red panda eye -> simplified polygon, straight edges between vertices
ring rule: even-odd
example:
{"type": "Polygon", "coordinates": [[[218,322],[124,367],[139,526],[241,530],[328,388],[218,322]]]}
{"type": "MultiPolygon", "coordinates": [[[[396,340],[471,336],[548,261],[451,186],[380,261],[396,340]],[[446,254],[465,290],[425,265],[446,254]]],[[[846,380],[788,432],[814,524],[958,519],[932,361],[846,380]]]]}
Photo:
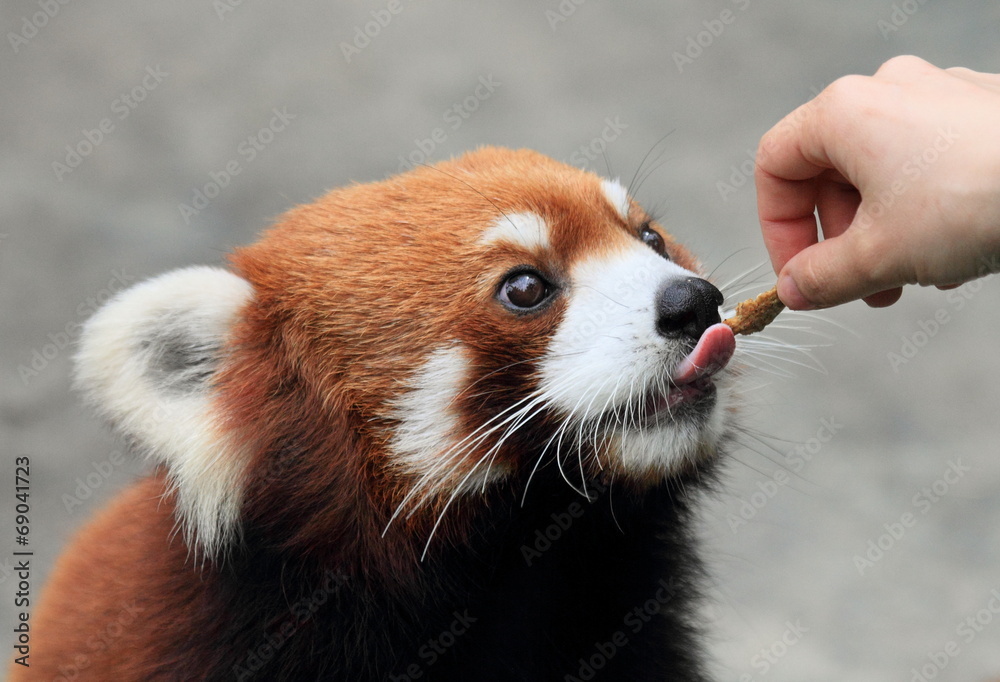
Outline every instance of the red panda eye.
{"type": "Polygon", "coordinates": [[[669,259],[669,255],[667,254],[664,241],[661,235],[655,231],[651,229],[647,223],[640,228],[639,236],[642,241],[649,246],[660,255],[669,259]]]}
{"type": "Polygon", "coordinates": [[[547,299],[551,289],[547,281],[537,273],[530,271],[522,271],[511,275],[502,283],[497,297],[510,307],[520,310],[527,310],[537,307],[547,299]]]}

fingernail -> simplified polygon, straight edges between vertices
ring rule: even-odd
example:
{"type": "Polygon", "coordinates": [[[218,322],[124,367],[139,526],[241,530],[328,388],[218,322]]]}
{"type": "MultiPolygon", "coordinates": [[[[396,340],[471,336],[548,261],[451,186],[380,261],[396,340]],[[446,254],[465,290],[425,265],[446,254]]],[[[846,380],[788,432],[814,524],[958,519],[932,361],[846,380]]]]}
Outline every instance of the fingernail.
{"type": "Polygon", "coordinates": [[[778,296],[781,301],[790,309],[795,310],[812,310],[817,307],[806,299],[801,293],[790,275],[784,275],[779,278],[777,286],[778,296]]]}

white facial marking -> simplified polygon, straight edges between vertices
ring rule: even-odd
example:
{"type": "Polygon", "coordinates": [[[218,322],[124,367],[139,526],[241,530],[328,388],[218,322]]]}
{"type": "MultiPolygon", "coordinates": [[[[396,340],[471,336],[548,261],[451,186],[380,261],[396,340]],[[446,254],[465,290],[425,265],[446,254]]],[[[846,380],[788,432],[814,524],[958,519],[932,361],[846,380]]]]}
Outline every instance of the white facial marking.
{"type": "Polygon", "coordinates": [[[541,216],[528,212],[510,213],[500,217],[485,231],[480,240],[480,244],[487,245],[498,243],[505,243],[520,247],[532,253],[537,253],[550,248],[549,227],[541,216]]]}
{"type": "Polygon", "coordinates": [[[469,476],[471,467],[477,463],[468,457],[468,451],[476,445],[462,433],[459,421],[456,400],[467,385],[470,377],[469,363],[464,349],[459,343],[435,350],[409,381],[409,389],[392,403],[392,416],[397,422],[388,445],[398,464],[407,472],[421,477],[424,485],[435,487],[442,484],[449,492],[457,488],[463,491],[472,491],[480,488],[487,482],[501,478],[508,473],[506,468],[481,462],[469,476]]]}
{"type": "Polygon", "coordinates": [[[550,403],[567,414],[574,411],[580,417],[594,417],[629,394],[628,377],[640,378],[644,384],[657,374],[662,374],[662,359],[653,350],[667,347],[666,341],[656,333],[655,297],[660,286],[667,279],[695,275],[689,271],[661,257],[648,247],[637,242],[616,254],[581,261],[572,269],[570,301],[558,330],[551,341],[550,350],[540,366],[544,385],[559,386],[561,390],[551,390],[550,403]]]}
{"type": "Polygon", "coordinates": [[[166,466],[172,486],[176,489],[179,514],[189,540],[198,542],[209,555],[219,551],[237,531],[246,462],[217,426],[213,413],[210,379],[218,364],[220,351],[238,310],[252,297],[251,285],[241,278],[220,268],[196,267],[171,272],[135,286],[111,300],[85,323],[76,360],[76,386],[125,434],[151,458],[166,466]]]}
{"type": "Polygon", "coordinates": [[[568,305],[561,323],[540,366],[540,393],[560,415],[576,424],[605,422],[600,434],[614,444],[623,469],[637,473],[666,472],[682,460],[695,455],[699,447],[714,440],[722,432],[721,413],[725,401],[720,390],[715,412],[703,423],[670,420],[636,429],[634,425],[645,399],[652,391],[667,392],[669,372],[688,352],[680,343],[663,337],[656,330],[656,294],[669,280],[697,275],[656,254],[653,250],[637,241],[612,254],[578,262],[572,270],[568,305]]]}
{"type": "Polygon", "coordinates": [[[601,186],[604,193],[608,200],[616,210],[623,220],[627,220],[630,204],[627,190],[617,179],[613,180],[605,179],[601,181],[601,186]]]}

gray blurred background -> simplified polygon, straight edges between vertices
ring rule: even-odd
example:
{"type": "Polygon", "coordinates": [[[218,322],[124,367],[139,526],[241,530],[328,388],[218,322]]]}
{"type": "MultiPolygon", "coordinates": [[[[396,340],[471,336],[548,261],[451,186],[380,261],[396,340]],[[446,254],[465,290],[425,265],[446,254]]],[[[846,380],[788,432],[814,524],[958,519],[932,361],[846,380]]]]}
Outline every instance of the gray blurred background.
{"type": "MultiPolygon", "coordinates": [[[[230,248],[250,241],[283,210],[343,183],[384,178],[411,162],[442,159],[485,143],[530,148],[629,181],[652,149],[638,197],[724,281],[765,261],[747,169],[758,139],[775,122],[842,74],[871,72],[892,55],[913,52],[937,64],[1000,72],[1000,7],[994,0],[823,2],[737,0],[679,3],[579,0],[491,3],[300,2],[279,8],[251,0],[67,3],[16,0],[2,3],[0,206],[0,425],[4,455],[0,467],[0,649],[8,652],[13,623],[13,459],[30,456],[34,596],[60,548],[89,514],[141,472],[69,390],[70,353],[78,325],[111,290],[181,265],[221,263],[230,248]],[[196,199],[213,178],[225,180],[216,197],[196,199]],[[288,114],[270,133],[275,110],[288,114]]],[[[1000,612],[991,592],[1000,589],[1000,357],[1000,283],[992,278],[950,293],[911,288],[892,309],[873,311],[858,303],[807,317],[789,315],[773,336],[809,349],[809,356],[758,357],[748,377],[745,446],[732,452],[722,494],[707,504],[702,528],[711,572],[710,603],[703,612],[719,680],[913,680],[923,666],[925,679],[982,680],[1000,673],[1000,612]],[[857,566],[872,541],[886,548],[871,566],[857,566]]],[[[770,285],[773,275],[764,267],[755,291],[770,285]]]]}

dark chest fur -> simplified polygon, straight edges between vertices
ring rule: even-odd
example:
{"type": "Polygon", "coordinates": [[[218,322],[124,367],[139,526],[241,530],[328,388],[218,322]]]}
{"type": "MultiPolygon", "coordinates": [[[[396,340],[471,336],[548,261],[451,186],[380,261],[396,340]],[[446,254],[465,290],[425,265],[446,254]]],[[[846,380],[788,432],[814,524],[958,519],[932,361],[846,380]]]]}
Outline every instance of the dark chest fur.
{"type": "Polygon", "coordinates": [[[524,507],[512,489],[489,498],[490,512],[473,530],[471,546],[437,549],[422,564],[422,584],[389,588],[365,575],[348,575],[249,549],[211,582],[213,610],[225,615],[210,624],[204,640],[187,643],[177,657],[199,667],[190,673],[220,680],[279,680],[426,681],[703,680],[697,638],[688,617],[698,589],[699,567],[689,534],[686,495],[673,483],[635,497],[598,483],[590,488],[591,502],[574,492],[553,472],[539,472],[524,507]]]}

